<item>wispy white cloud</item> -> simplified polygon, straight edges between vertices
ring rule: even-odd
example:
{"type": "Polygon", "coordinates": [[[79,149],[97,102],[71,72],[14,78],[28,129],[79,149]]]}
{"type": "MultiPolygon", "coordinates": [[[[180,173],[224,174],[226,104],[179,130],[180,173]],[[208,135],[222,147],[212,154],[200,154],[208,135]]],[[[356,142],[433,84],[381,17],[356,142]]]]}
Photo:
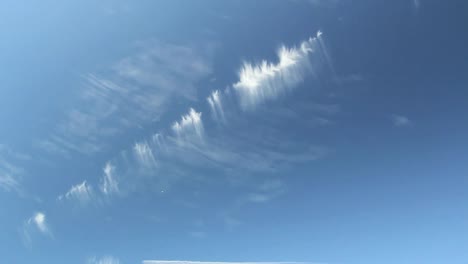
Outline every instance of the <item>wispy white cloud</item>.
{"type": "Polygon", "coordinates": [[[46,222],[46,218],[45,214],[41,212],[37,212],[30,218],[29,219],[27,223],[30,225],[34,225],[40,232],[44,234],[48,234],[50,232],[49,227],[48,227],[46,222]]]}
{"type": "Polygon", "coordinates": [[[50,232],[48,226],[46,222],[46,217],[44,213],[42,212],[36,212],[33,217],[28,220],[29,225],[30,224],[33,224],[37,227],[40,232],[44,234],[48,234],[50,232]]]}
{"type": "MultiPolygon", "coordinates": [[[[218,169],[230,174],[234,171],[239,174],[248,175],[255,172],[270,173],[282,167],[316,160],[328,154],[329,149],[309,143],[294,143],[288,138],[274,136],[278,135],[264,119],[268,114],[272,118],[278,117],[272,109],[266,109],[264,114],[259,107],[247,117],[243,117],[237,104],[232,104],[237,97],[242,109],[252,110],[256,105],[275,98],[300,82],[320,64],[329,64],[318,39],[321,35],[320,31],[317,37],[308,40],[293,48],[282,47],[279,52],[279,63],[264,62],[260,65],[245,64],[240,74],[240,80],[229,88],[222,92],[218,90],[212,92],[206,100],[216,120],[225,120],[225,114],[229,113],[230,123],[216,128],[206,136],[201,113],[192,108],[168,129],[161,128],[159,132],[135,144],[129,149],[122,151],[120,155],[111,159],[119,169],[121,182],[120,188],[147,188],[149,180],[161,192],[176,182],[183,180],[189,175],[193,178],[193,173],[187,174],[186,170],[200,167],[218,169]],[[255,122],[250,124],[248,118],[255,118],[255,122]],[[317,59],[311,58],[311,54],[317,54],[317,59]],[[133,155],[135,159],[129,158],[129,153],[133,155]],[[251,124],[255,124],[255,129],[250,128],[251,124]],[[151,177],[137,177],[143,175],[151,177]],[[246,122],[249,123],[246,130],[246,122]]],[[[266,202],[281,194],[285,189],[274,187],[249,191],[246,201],[257,202],[266,202]]],[[[329,115],[334,114],[340,110],[338,105],[322,104],[312,110],[329,115]]],[[[296,122],[303,126],[313,118],[309,116],[299,116],[296,122]]],[[[280,122],[291,122],[290,116],[282,116],[280,122]]],[[[151,82],[150,76],[141,79],[151,82]]],[[[141,73],[135,72],[131,76],[140,76],[141,73]]],[[[101,183],[101,191],[104,192],[101,183]]]]}
{"type": "Polygon", "coordinates": [[[317,40],[320,46],[319,56],[320,54],[325,60],[327,64],[327,65],[331,70],[335,78],[336,76],[336,75],[333,64],[332,58],[325,43],[325,41],[323,37],[323,33],[322,31],[318,31],[316,37],[317,40]]]}
{"type": "Polygon", "coordinates": [[[320,159],[328,154],[330,150],[324,147],[312,146],[306,148],[295,145],[291,145],[280,149],[273,149],[275,142],[267,142],[257,138],[253,134],[251,139],[238,138],[234,137],[225,138],[224,136],[213,138],[204,142],[204,144],[195,144],[185,145],[185,151],[180,156],[184,158],[180,162],[199,166],[203,165],[214,166],[219,168],[228,170],[235,167],[238,171],[249,172],[272,172],[277,170],[278,168],[294,164],[309,162],[320,159]]]}
{"type": "Polygon", "coordinates": [[[44,212],[36,212],[27,220],[24,223],[20,230],[20,234],[26,247],[31,247],[32,243],[32,238],[33,234],[38,232],[46,236],[52,237],[52,233],[48,223],[47,220],[46,216],[44,212]]]}
{"type": "Polygon", "coordinates": [[[166,151],[167,149],[166,141],[164,135],[160,133],[156,133],[151,136],[151,141],[158,149],[162,151],[166,151]]]}
{"type": "Polygon", "coordinates": [[[19,184],[17,180],[12,176],[11,175],[4,172],[0,171],[0,188],[6,191],[9,191],[16,190],[19,188],[19,184]]]}
{"type": "Polygon", "coordinates": [[[37,142],[37,146],[50,152],[69,157],[75,153],[92,154],[105,150],[107,146],[108,139],[116,137],[137,126],[146,125],[158,119],[166,110],[171,99],[176,96],[187,101],[196,99],[195,83],[204,78],[208,78],[212,71],[211,61],[212,47],[208,45],[197,47],[167,44],[155,41],[150,41],[145,43],[139,43],[139,51],[132,55],[120,60],[112,66],[110,66],[111,70],[101,74],[95,73],[86,74],[82,76],[84,83],[78,92],[80,96],[76,101],[76,105],[69,110],[63,120],[58,123],[48,137],[37,142]]]}
{"type": "Polygon", "coordinates": [[[324,46],[321,32],[319,31],[316,37],[304,41],[297,47],[293,47],[289,48],[285,46],[280,47],[277,53],[278,58],[278,62],[274,63],[263,61],[259,64],[254,64],[245,62],[239,72],[239,81],[232,86],[239,96],[240,105],[244,110],[253,109],[257,105],[276,98],[287,91],[292,89],[304,80],[308,73],[314,73],[314,67],[324,59],[331,67],[331,59],[324,46]],[[313,59],[310,55],[316,53],[317,57],[313,59]]]}
{"type": "MultiPolygon", "coordinates": [[[[134,184],[141,186],[138,188],[146,188],[150,185],[156,185],[158,190],[164,191],[169,187],[185,179],[190,175],[193,181],[193,173],[187,174],[186,170],[201,167],[222,170],[229,174],[233,173],[247,175],[258,172],[271,173],[281,168],[319,159],[327,155],[331,151],[324,147],[307,144],[307,148],[301,143],[297,144],[287,138],[275,137],[280,135],[269,127],[256,122],[257,131],[245,130],[238,130],[235,122],[200,141],[198,136],[203,134],[196,131],[202,129],[201,113],[192,110],[172,127],[175,136],[166,136],[162,133],[157,133],[145,140],[145,144],[139,147],[141,153],[151,153],[151,155],[140,155],[144,158],[133,160],[128,158],[125,150],[120,156],[112,158],[121,170],[122,181],[127,183],[120,185],[126,189],[131,185],[134,192],[134,184]],[[158,166],[148,168],[142,160],[154,160],[158,161],[158,166]],[[268,129],[268,137],[263,133],[263,129],[268,129]],[[137,177],[141,175],[150,177],[137,177]]],[[[259,190],[251,193],[266,196],[269,200],[280,194],[274,193],[263,190],[259,190]]],[[[259,195],[252,195],[252,200],[261,200],[254,197],[259,195]]],[[[326,109],[333,112],[335,109],[326,109]]],[[[134,147],[131,152],[135,152],[134,147]]]]}
{"type": "Polygon", "coordinates": [[[219,122],[225,122],[225,116],[223,107],[222,102],[222,96],[219,90],[214,90],[207,99],[208,102],[214,119],[219,122]]]}
{"type": "Polygon", "coordinates": [[[120,186],[120,177],[117,176],[116,169],[112,162],[108,161],[104,166],[102,171],[103,173],[96,185],[99,188],[94,188],[92,184],[88,183],[86,180],[78,184],[72,186],[65,194],[58,196],[58,201],[66,201],[76,203],[81,206],[86,206],[90,204],[97,205],[102,205],[102,202],[107,201],[107,199],[113,195],[121,194],[122,190],[120,186]]]}
{"type": "Polygon", "coordinates": [[[421,5],[420,0],[412,0],[413,2],[413,4],[414,8],[418,10],[420,7],[420,3],[421,5]]]}
{"type": "Polygon", "coordinates": [[[173,45],[155,41],[147,43],[142,43],[143,51],[133,56],[121,60],[114,68],[121,76],[142,85],[155,87],[189,98],[195,99],[195,90],[194,83],[202,78],[207,77],[212,71],[211,61],[209,61],[212,51],[212,46],[208,45],[202,46],[193,46],[173,45]]]}
{"type": "Polygon", "coordinates": [[[28,161],[32,159],[33,158],[29,155],[18,151],[13,149],[6,145],[0,143],[0,154],[1,156],[6,155],[16,160],[28,161]]]}
{"type": "Polygon", "coordinates": [[[402,115],[392,115],[391,118],[394,125],[394,126],[398,127],[402,127],[411,125],[412,124],[411,120],[407,117],[402,115]]]}
{"type": "Polygon", "coordinates": [[[103,257],[93,257],[88,259],[86,263],[87,264],[119,264],[121,263],[119,259],[112,256],[105,256],[103,257]]]}
{"type": "Polygon", "coordinates": [[[193,137],[195,134],[199,139],[203,138],[203,134],[204,130],[202,119],[202,113],[197,111],[190,107],[189,113],[182,116],[180,121],[176,121],[172,126],[172,129],[179,138],[193,137]]]}
{"type": "Polygon", "coordinates": [[[157,165],[152,149],[150,146],[147,142],[141,142],[135,144],[133,149],[136,157],[139,162],[143,165],[147,167],[153,167],[157,165]]]}
{"type": "Polygon", "coordinates": [[[103,169],[103,173],[104,173],[101,180],[100,188],[101,192],[105,195],[110,195],[119,193],[119,183],[116,177],[115,172],[115,166],[113,166],[111,162],[107,162],[103,169]]]}
{"type": "Polygon", "coordinates": [[[6,145],[0,143],[0,189],[3,189],[5,191],[20,191],[20,183],[24,170],[21,164],[31,159],[30,156],[19,152],[12,149],[6,145]]]}
{"type": "Polygon", "coordinates": [[[66,200],[75,201],[81,204],[81,205],[85,205],[92,201],[94,197],[94,192],[92,186],[90,185],[85,181],[82,182],[82,183],[72,186],[70,190],[66,193],[64,195],[60,195],[57,199],[61,201],[66,200]]]}

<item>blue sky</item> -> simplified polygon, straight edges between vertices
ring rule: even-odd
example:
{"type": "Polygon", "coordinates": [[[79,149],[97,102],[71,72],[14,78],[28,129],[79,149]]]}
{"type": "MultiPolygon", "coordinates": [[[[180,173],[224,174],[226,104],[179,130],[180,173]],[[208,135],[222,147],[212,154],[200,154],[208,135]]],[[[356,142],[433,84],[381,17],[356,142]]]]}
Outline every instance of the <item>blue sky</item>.
{"type": "Polygon", "coordinates": [[[121,0],[47,1],[34,2],[4,0],[0,4],[0,262],[5,263],[168,264],[289,263],[369,264],[374,263],[465,263],[468,259],[468,121],[468,59],[467,4],[462,1],[405,0],[397,1],[307,0],[243,1],[129,1],[121,0]]]}

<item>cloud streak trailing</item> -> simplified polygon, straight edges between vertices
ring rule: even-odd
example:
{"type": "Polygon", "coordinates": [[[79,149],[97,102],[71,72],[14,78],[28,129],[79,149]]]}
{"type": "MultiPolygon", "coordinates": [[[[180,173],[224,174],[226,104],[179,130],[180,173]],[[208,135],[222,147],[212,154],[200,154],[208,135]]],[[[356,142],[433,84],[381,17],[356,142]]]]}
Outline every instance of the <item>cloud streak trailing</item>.
{"type": "Polygon", "coordinates": [[[202,138],[204,130],[202,121],[201,117],[203,113],[195,111],[193,108],[190,108],[189,113],[182,116],[180,121],[176,121],[172,126],[173,131],[175,132],[178,137],[189,137],[195,134],[198,138],[202,138]]]}
{"type": "Polygon", "coordinates": [[[221,95],[219,91],[220,90],[214,90],[207,99],[207,101],[209,104],[214,119],[219,122],[225,122],[225,117],[222,103],[221,99],[221,95]]]}
{"type": "Polygon", "coordinates": [[[105,195],[110,195],[115,193],[119,193],[119,183],[116,178],[115,173],[115,167],[109,162],[108,161],[103,169],[104,174],[102,178],[100,188],[101,192],[105,195]]]}
{"type": "Polygon", "coordinates": [[[196,92],[195,84],[212,73],[211,59],[211,48],[205,49],[197,47],[175,45],[173,44],[150,41],[143,43],[135,54],[124,58],[113,64],[110,71],[103,73],[86,74],[82,76],[84,85],[79,90],[80,96],[78,102],[62,121],[50,130],[50,135],[36,142],[37,147],[64,157],[70,158],[77,153],[89,155],[99,153],[106,150],[108,140],[113,139],[136,126],[143,125],[156,119],[166,111],[170,102],[175,96],[187,99],[194,100],[196,92]]]}
{"type": "MultiPolygon", "coordinates": [[[[239,153],[238,149],[233,147],[215,135],[205,138],[205,130],[202,118],[202,113],[191,107],[186,114],[182,115],[179,120],[173,122],[168,131],[163,129],[148,139],[135,143],[131,149],[121,152],[123,153],[132,152],[136,162],[132,162],[125,155],[123,163],[118,162],[118,157],[105,165],[99,188],[100,192],[104,195],[121,192],[126,184],[122,183],[135,180],[134,173],[155,174],[155,170],[171,170],[175,168],[170,163],[176,160],[193,165],[203,162],[210,162],[218,165],[243,166],[248,170],[271,170],[275,164],[283,162],[290,162],[289,157],[295,157],[295,161],[312,160],[316,158],[318,152],[314,150],[304,153],[289,153],[287,158],[273,151],[262,150],[261,154],[255,150],[239,153]],[[121,173],[120,184],[115,175],[116,166],[121,173]]],[[[308,75],[317,73],[324,64],[332,68],[331,59],[323,42],[322,34],[319,30],[316,36],[308,39],[293,47],[281,46],[277,52],[278,63],[263,61],[258,64],[245,62],[240,68],[238,81],[222,91],[218,90],[212,91],[205,101],[208,105],[214,120],[228,125],[227,118],[227,113],[239,109],[243,111],[253,111],[261,105],[284,95],[305,80],[308,75]]],[[[73,199],[82,202],[92,199],[94,189],[84,181],[82,184],[74,186],[65,194],[58,199],[73,199]]],[[[252,200],[257,201],[270,200],[270,195],[267,198],[253,195],[252,200]]],[[[167,171],[157,175],[167,175],[167,171]]],[[[172,179],[164,179],[167,183],[172,179]]]]}
{"type": "Polygon", "coordinates": [[[136,157],[139,162],[143,165],[147,167],[151,167],[156,166],[156,161],[153,152],[151,148],[147,142],[141,142],[135,144],[133,149],[136,157]]]}
{"type": "Polygon", "coordinates": [[[274,99],[295,87],[304,80],[309,73],[313,72],[315,67],[319,65],[323,59],[330,65],[331,61],[330,57],[324,46],[320,30],[317,36],[304,41],[297,47],[291,47],[281,46],[277,52],[278,62],[276,63],[269,62],[265,60],[258,64],[245,62],[239,71],[239,81],[232,86],[238,96],[240,106],[244,110],[251,110],[260,104],[274,99]],[[318,56],[313,58],[309,55],[318,53],[318,56]]]}
{"type": "Polygon", "coordinates": [[[75,201],[79,202],[81,205],[85,205],[93,200],[94,194],[94,192],[92,186],[87,183],[87,181],[83,181],[82,183],[72,186],[69,191],[64,194],[59,196],[58,199],[60,201],[66,200],[75,201]]]}

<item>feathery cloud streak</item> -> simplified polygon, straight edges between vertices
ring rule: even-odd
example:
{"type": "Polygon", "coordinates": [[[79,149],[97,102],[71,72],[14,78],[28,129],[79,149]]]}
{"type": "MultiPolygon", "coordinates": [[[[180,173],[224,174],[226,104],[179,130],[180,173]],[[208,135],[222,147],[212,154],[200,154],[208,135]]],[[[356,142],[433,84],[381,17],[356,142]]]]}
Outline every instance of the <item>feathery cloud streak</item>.
{"type": "Polygon", "coordinates": [[[4,172],[0,171],[0,188],[6,191],[10,191],[13,190],[18,189],[19,185],[18,181],[13,177],[11,175],[4,172]]]}
{"type": "Polygon", "coordinates": [[[38,142],[38,146],[50,152],[69,157],[74,153],[91,154],[105,150],[107,139],[115,137],[122,134],[136,126],[145,125],[159,118],[165,111],[169,102],[174,96],[188,100],[194,100],[196,96],[195,83],[209,76],[212,71],[210,60],[212,47],[197,49],[191,46],[172,45],[154,41],[140,44],[140,50],[131,56],[126,57],[120,60],[112,66],[112,70],[101,74],[92,73],[83,75],[84,83],[79,92],[80,97],[75,106],[68,111],[65,118],[57,124],[48,137],[38,142]]]}
{"type": "MultiPolygon", "coordinates": [[[[187,114],[181,116],[180,120],[174,122],[168,131],[163,130],[158,133],[133,145],[131,149],[123,151],[121,155],[112,159],[112,163],[119,167],[122,182],[121,188],[132,185],[137,181],[145,181],[150,180],[159,185],[166,186],[184,177],[183,169],[197,167],[202,164],[214,168],[230,171],[235,168],[242,172],[274,172],[278,167],[299,162],[306,162],[315,160],[327,154],[328,149],[314,146],[304,148],[304,145],[290,144],[290,140],[277,138],[269,140],[259,131],[245,131],[245,122],[240,115],[236,116],[236,122],[231,122],[215,131],[206,131],[210,135],[206,137],[201,113],[190,107],[187,114]],[[136,162],[128,158],[128,153],[132,153],[136,162]],[[138,174],[149,176],[142,178],[138,174]]],[[[225,121],[225,111],[229,110],[229,119],[233,111],[238,108],[231,97],[237,98],[240,108],[252,110],[259,104],[274,99],[304,80],[308,73],[312,73],[324,64],[329,64],[323,48],[319,42],[322,32],[318,32],[316,37],[303,42],[297,47],[288,48],[283,46],[279,51],[279,60],[278,64],[263,62],[260,66],[247,64],[242,67],[239,81],[222,92],[218,90],[213,91],[206,100],[216,121],[225,121]]],[[[256,202],[266,201],[282,193],[279,189],[272,192],[257,192],[250,195],[250,200],[256,202]]],[[[273,138],[273,130],[265,126],[272,125],[257,119],[255,123],[269,130],[268,136],[273,138]]],[[[267,111],[269,116],[278,116],[272,111],[267,111]]],[[[101,190],[104,194],[104,184],[101,182],[101,190]]],[[[261,119],[264,119],[264,113],[260,110],[261,119]]],[[[281,123],[287,119],[281,118],[281,123]]],[[[108,176],[105,172],[104,179],[108,176]]]]}
{"type": "Polygon", "coordinates": [[[15,151],[7,146],[0,143],[0,190],[2,189],[7,192],[12,191],[16,191],[20,192],[20,185],[21,175],[25,172],[21,164],[31,159],[31,157],[22,153],[15,151]]]}
{"type": "Polygon", "coordinates": [[[94,192],[92,186],[90,185],[85,181],[82,182],[82,183],[72,186],[70,190],[66,193],[65,194],[58,197],[58,200],[62,201],[63,200],[70,200],[79,202],[81,205],[85,205],[93,200],[94,194],[94,192]]]}
{"type": "Polygon", "coordinates": [[[115,173],[115,166],[113,166],[111,162],[107,162],[104,168],[103,169],[104,175],[102,176],[100,188],[101,192],[105,195],[109,195],[117,193],[119,193],[119,183],[116,178],[115,173]]]}
{"type": "Polygon", "coordinates": [[[182,116],[180,121],[176,121],[172,126],[173,131],[175,132],[178,137],[190,137],[194,135],[201,139],[203,136],[204,129],[201,117],[203,113],[195,111],[193,108],[190,108],[189,113],[182,116]]]}
{"type": "Polygon", "coordinates": [[[221,95],[219,91],[220,90],[214,90],[207,99],[208,102],[214,119],[219,122],[225,122],[225,117],[222,103],[221,99],[221,95]]]}
{"type": "Polygon", "coordinates": [[[330,57],[324,46],[320,30],[315,37],[304,41],[297,47],[290,48],[283,46],[277,51],[278,62],[274,63],[263,61],[258,64],[254,64],[245,62],[239,71],[239,81],[233,85],[234,90],[236,91],[239,97],[239,102],[242,109],[247,110],[254,109],[257,105],[276,98],[287,91],[292,89],[297,85],[304,80],[307,74],[313,72],[320,62],[325,60],[329,66],[331,62],[330,57]],[[317,57],[312,58],[310,54],[317,54],[317,57]]]}
{"type": "Polygon", "coordinates": [[[147,142],[141,142],[135,144],[133,149],[136,157],[139,162],[143,165],[147,167],[152,167],[156,166],[156,161],[151,148],[147,142]]]}

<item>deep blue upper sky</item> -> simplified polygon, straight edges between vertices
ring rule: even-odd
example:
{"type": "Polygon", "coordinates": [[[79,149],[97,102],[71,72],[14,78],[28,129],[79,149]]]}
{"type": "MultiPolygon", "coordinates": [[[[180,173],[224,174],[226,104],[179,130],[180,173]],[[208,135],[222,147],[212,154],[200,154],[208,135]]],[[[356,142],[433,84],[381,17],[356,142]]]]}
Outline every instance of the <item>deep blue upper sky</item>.
{"type": "Polygon", "coordinates": [[[0,263],[86,263],[90,264],[141,263],[145,260],[173,260],[231,262],[297,262],[338,264],[411,263],[466,263],[468,259],[468,117],[468,3],[464,1],[410,0],[388,1],[315,0],[235,1],[128,1],[120,0],[48,1],[3,1],[0,5],[0,263]]]}

